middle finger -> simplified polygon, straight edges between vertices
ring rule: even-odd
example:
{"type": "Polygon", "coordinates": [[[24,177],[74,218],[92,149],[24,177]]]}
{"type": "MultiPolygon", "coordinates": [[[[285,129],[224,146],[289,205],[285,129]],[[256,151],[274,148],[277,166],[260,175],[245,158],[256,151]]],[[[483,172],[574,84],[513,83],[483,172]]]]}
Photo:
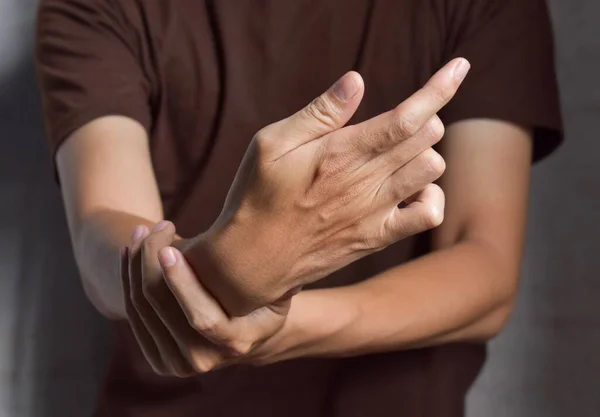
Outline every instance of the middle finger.
{"type": "Polygon", "coordinates": [[[356,125],[342,129],[345,133],[345,140],[352,149],[368,159],[385,152],[419,132],[425,123],[450,101],[458,89],[470,67],[468,61],[462,58],[457,58],[447,64],[432,76],[424,86],[395,108],[356,125]]]}

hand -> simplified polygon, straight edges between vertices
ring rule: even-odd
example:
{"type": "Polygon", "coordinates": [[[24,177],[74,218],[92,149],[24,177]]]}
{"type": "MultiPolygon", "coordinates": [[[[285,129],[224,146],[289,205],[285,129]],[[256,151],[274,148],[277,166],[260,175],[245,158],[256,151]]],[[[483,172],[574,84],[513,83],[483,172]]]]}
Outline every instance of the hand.
{"type": "Polygon", "coordinates": [[[156,372],[163,375],[188,376],[198,372],[204,372],[236,360],[279,330],[283,324],[290,304],[289,297],[267,307],[260,308],[245,317],[229,318],[217,302],[204,288],[176,247],[184,250],[191,242],[177,238],[172,222],[161,222],[150,232],[146,226],[137,226],[130,249],[124,252],[121,262],[121,272],[127,313],[132,330],[146,358],[156,372]]]}
{"type": "Polygon", "coordinates": [[[465,59],[455,59],[435,74],[424,87],[394,109],[357,125],[343,127],[355,112],[363,96],[363,82],[359,75],[352,72],[345,75],[330,89],[295,115],[261,129],[253,139],[241,164],[221,214],[213,226],[192,245],[186,257],[205,285],[231,315],[244,315],[279,298],[300,285],[313,282],[358,259],[379,250],[399,240],[439,225],[443,219],[444,197],[440,188],[432,184],[445,170],[444,160],[430,148],[442,138],[445,128],[436,113],[452,98],[470,67],[465,59]]]}

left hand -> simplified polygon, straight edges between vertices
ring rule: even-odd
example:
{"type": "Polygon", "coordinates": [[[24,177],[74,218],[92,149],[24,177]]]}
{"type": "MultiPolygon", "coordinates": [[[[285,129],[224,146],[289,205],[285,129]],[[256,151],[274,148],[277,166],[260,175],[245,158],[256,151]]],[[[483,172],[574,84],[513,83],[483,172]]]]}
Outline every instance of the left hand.
{"type": "Polygon", "coordinates": [[[190,241],[177,238],[173,224],[169,222],[161,222],[151,231],[144,227],[142,232],[132,244],[123,261],[121,272],[129,321],[142,350],[155,371],[164,375],[189,376],[197,372],[206,372],[212,369],[243,360],[257,346],[279,331],[283,325],[290,305],[291,294],[275,303],[258,309],[243,317],[229,317],[215,299],[204,287],[183,256],[190,241]]]}

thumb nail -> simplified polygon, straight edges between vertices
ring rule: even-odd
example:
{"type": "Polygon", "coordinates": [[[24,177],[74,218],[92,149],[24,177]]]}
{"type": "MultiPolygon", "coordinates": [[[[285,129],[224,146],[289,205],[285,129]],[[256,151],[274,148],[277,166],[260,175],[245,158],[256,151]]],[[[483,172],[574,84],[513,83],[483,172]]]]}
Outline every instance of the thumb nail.
{"type": "Polygon", "coordinates": [[[334,83],[333,88],[332,87],[333,92],[338,99],[343,102],[346,102],[353,98],[358,92],[359,88],[358,84],[353,73],[347,73],[334,83]]]}
{"type": "Polygon", "coordinates": [[[463,58],[459,58],[453,68],[453,74],[454,78],[458,81],[463,81],[469,71],[470,67],[470,63],[465,59],[463,58]]]}

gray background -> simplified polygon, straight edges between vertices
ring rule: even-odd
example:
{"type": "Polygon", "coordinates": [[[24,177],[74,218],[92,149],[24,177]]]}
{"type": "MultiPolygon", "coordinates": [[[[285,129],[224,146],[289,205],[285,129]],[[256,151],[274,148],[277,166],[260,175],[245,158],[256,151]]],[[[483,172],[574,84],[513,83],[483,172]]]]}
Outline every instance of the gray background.
{"type": "MultiPolygon", "coordinates": [[[[600,115],[600,88],[594,75],[600,74],[600,3],[596,0],[551,1],[557,40],[559,78],[566,126],[567,142],[558,153],[535,167],[522,286],[516,310],[506,331],[491,344],[489,361],[468,399],[470,417],[598,417],[600,410],[600,297],[600,255],[593,230],[598,230],[596,216],[600,211],[599,142],[595,122],[600,115]]],[[[65,417],[90,415],[98,382],[102,375],[111,338],[107,325],[84,299],[73,262],[60,199],[51,175],[34,78],[31,45],[35,0],[0,0],[0,278],[0,417],[65,417]]]]}

